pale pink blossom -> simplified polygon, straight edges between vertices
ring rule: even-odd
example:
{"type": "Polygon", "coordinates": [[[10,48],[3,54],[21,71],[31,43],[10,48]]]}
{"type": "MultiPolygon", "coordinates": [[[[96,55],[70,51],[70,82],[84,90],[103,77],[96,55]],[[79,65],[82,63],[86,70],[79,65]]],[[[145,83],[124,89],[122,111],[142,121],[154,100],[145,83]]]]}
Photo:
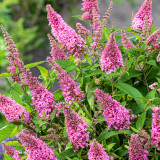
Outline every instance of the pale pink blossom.
{"type": "Polygon", "coordinates": [[[148,87],[151,89],[153,89],[158,86],[158,82],[155,82],[148,87]]]}

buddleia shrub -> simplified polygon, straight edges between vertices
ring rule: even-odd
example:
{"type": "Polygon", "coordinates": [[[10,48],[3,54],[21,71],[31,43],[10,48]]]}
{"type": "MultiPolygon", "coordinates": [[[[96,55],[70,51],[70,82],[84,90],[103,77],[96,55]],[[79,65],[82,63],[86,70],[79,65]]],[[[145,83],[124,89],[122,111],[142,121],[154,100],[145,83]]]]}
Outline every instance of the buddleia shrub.
{"type": "Polygon", "coordinates": [[[1,28],[6,42],[7,58],[9,61],[7,72],[0,76],[5,75],[13,88],[9,96],[0,94],[0,110],[4,115],[9,123],[0,130],[0,138],[4,151],[4,156],[6,159],[55,160],[72,160],[104,160],[123,159],[136,160],[159,159],[159,148],[160,138],[159,124],[160,110],[159,106],[160,100],[159,96],[160,88],[159,66],[160,56],[160,45],[159,41],[160,29],[153,28],[152,7],[152,0],[145,0],[137,14],[132,16],[132,23],[131,27],[124,27],[121,29],[114,27],[108,28],[108,21],[113,5],[112,1],[103,18],[99,14],[98,0],[91,1],[83,0],[83,15],[77,15],[79,19],[90,25],[90,29],[86,29],[81,23],[76,23],[77,31],[73,30],[52,7],[50,4],[46,5],[47,15],[52,34],[48,34],[51,48],[50,55],[45,61],[37,62],[25,65],[19,56],[19,52],[12,38],[1,24],[1,28]],[[30,68],[37,67],[40,71],[40,82],[37,77],[33,77],[30,68]],[[52,69],[48,70],[40,65],[45,62],[49,64],[52,69]],[[16,136],[16,140],[12,141],[6,143],[4,140],[16,136]],[[57,80],[59,83],[58,90],[55,89],[57,80]]]}

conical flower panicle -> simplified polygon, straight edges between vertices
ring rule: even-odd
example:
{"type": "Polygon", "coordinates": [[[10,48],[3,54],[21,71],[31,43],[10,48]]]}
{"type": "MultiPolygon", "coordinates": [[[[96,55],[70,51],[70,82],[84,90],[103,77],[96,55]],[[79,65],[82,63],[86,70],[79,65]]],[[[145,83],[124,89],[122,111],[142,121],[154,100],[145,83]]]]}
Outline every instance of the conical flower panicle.
{"type": "Polygon", "coordinates": [[[54,150],[50,149],[43,141],[36,137],[30,134],[27,134],[23,132],[23,129],[19,134],[18,132],[17,139],[18,137],[20,144],[21,142],[21,145],[25,147],[25,154],[27,154],[28,158],[28,160],[30,159],[31,160],[57,160],[57,158],[55,156],[54,150]]]}
{"type": "Polygon", "coordinates": [[[121,52],[118,47],[116,43],[115,36],[115,34],[113,33],[111,33],[110,38],[103,52],[102,53],[101,59],[100,60],[101,68],[102,72],[103,70],[108,74],[115,71],[118,68],[124,66],[122,57],[121,52]]]}
{"type": "Polygon", "coordinates": [[[136,117],[137,116],[133,115],[131,110],[124,107],[118,102],[114,99],[107,93],[105,93],[101,90],[96,88],[95,93],[94,93],[98,101],[103,107],[103,115],[105,118],[105,120],[107,123],[109,131],[112,125],[115,130],[122,129],[129,129],[131,124],[132,124],[131,120],[135,119],[136,117]]]}
{"type": "Polygon", "coordinates": [[[37,77],[33,77],[32,74],[29,69],[26,69],[22,60],[22,59],[19,58],[19,54],[17,49],[14,47],[16,47],[12,38],[5,29],[1,26],[5,39],[7,47],[6,50],[10,52],[7,55],[8,60],[9,58],[10,67],[9,65],[8,70],[12,75],[12,80],[18,82],[21,86],[26,85],[28,85],[31,91],[33,103],[38,111],[39,117],[43,117],[45,112],[46,117],[49,117],[49,112],[50,114],[53,110],[55,103],[56,105],[55,99],[53,94],[47,90],[45,86],[44,86],[38,81],[37,77]],[[22,73],[22,75],[20,78],[19,74],[22,73]],[[18,71],[17,73],[16,69],[17,67],[18,71]]]}
{"type": "Polygon", "coordinates": [[[96,12],[99,12],[98,0],[81,0],[83,1],[82,6],[83,4],[83,8],[80,10],[84,11],[88,11],[84,13],[83,12],[82,19],[92,20],[93,18],[93,8],[95,8],[96,12]]]}
{"type": "Polygon", "coordinates": [[[68,58],[66,54],[65,54],[63,49],[59,47],[59,45],[58,44],[50,34],[48,34],[48,37],[50,41],[50,45],[52,48],[51,47],[51,52],[50,53],[54,61],[55,60],[68,60],[68,58]]]}
{"type": "Polygon", "coordinates": [[[78,57],[76,58],[83,56],[84,54],[85,41],[81,38],[81,36],[76,33],[71,27],[67,25],[59,14],[55,12],[51,5],[47,5],[46,8],[48,13],[47,16],[49,23],[52,29],[52,33],[58,41],[59,43],[63,45],[64,49],[70,54],[74,53],[74,57],[78,57]]]}
{"type": "Polygon", "coordinates": [[[145,149],[144,148],[141,141],[141,137],[137,134],[134,134],[134,132],[131,136],[131,138],[129,142],[129,160],[147,160],[147,156],[149,155],[149,152],[145,149]]]}
{"type": "Polygon", "coordinates": [[[65,99],[66,103],[72,104],[72,101],[81,102],[82,97],[84,97],[84,94],[78,86],[76,82],[71,78],[69,74],[64,70],[54,61],[49,57],[47,57],[47,60],[52,67],[53,65],[53,69],[57,72],[58,72],[57,76],[60,84],[60,87],[63,93],[62,94],[62,95],[65,99]]]}
{"type": "Polygon", "coordinates": [[[156,106],[158,107],[153,107],[152,110],[153,110],[152,117],[153,118],[152,121],[152,126],[151,133],[152,143],[151,141],[152,145],[156,145],[158,151],[159,149],[160,151],[160,144],[159,146],[160,142],[160,107],[156,106]]]}
{"type": "Polygon", "coordinates": [[[105,22],[103,21],[101,24],[100,20],[100,16],[96,11],[94,7],[93,12],[93,26],[92,24],[93,28],[93,32],[94,36],[93,38],[94,42],[90,44],[92,49],[95,49],[100,47],[100,42],[102,37],[103,27],[105,26],[105,22]]]}
{"type": "Polygon", "coordinates": [[[152,43],[159,43],[157,41],[159,37],[160,33],[160,29],[159,29],[154,32],[147,38],[146,43],[148,45],[150,45],[152,43]]]}
{"type": "Polygon", "coordinates": [[[84,35],[84,36],[88,36],[90,32],[90,30],[87,30],[84,26],[83,27],[81,23],[76,23],[76,26],[78,30],[78,33],[84,35]]]}
{"type": "Polygon", "coordinates": [[[87,128],[85,127],[89,127],[83,118],[79,117],[78,113],[77,113],[73,111],[72,110],[69,106],[65,105],[64,108],[65,123],[66,123],[68,137],[71,142],[72,142],[72,146],[75,150],[76,151],[80,148],[84,148],[86,146],[87,148],[89,139],[89,133],[91,132],[87,131],[87,128]]]}
{"type": "Polygon", "coordinates": [[[113,160],[113,157],[108,156],[101,144],[100,144],[95,140],[97,139],[93,139],[93,141],[88,152],[88,159],[91,160],[113,160]]]}
{"type": "Polygon", "coordinates": [[[146,15],[147,17],[148,26],[150,26],[150,24],[151,24],[153,20],[152,15],[152,0],[145,0],[141,7],[137,13],[134,18],[132,27],[133,29],[137,29],[142,30],[144,25],[145,19],[146,15]]]}
{"type": "Polygon", "coordinates": [[[9,65],[7,69],[9,73],[10,72],[12,75],[12,80],[15,82],[17,82],[21,84],[22,86],[21,78],[20,80],[19,73],[21,72],[25,72],[26,70],[25,66],[24,68],[24,63],[22,61],[19,57],[19,54],[15,44],[13,40],[12,39],[12,38],[4,28],[2,24],[1,26],[2,32],[5,39],[6,45],[7,46],[6,49],[9,53],[7,53],[7,58],[9,61],[9,65]],[[18,70],[15,69],[17,68],[18,70]]]}
{"type": "Polygon", "coordinates": [[[125,48],[130,49],[131,47],[135,47],[133,43],[130,41],[125,32],[123,28],[121,32],[122,39],[122,43],[125,48]]]}
{"type": "Polygon", "coordinates": [[[16,150],[15,150],[4,141],[2,143],[2,147],[6,154],[15,159],[16,160],[21,160],[22,158],[22,157],[18,155],[22,153],[20,152],[16,150]]]}
{"type": "Polygon", "coordinates": [[[2,112],[5,116],[8,121],[11,121],[22,120],[22,117],[21,117],[24,112],[24,122],[26,123],[30,123],[31,121],[31,116],[28,110],[27,112],[24,107],[20,105],[11,99],[11,98],[3,96],[0,93],[0,112],[2,112]]]}

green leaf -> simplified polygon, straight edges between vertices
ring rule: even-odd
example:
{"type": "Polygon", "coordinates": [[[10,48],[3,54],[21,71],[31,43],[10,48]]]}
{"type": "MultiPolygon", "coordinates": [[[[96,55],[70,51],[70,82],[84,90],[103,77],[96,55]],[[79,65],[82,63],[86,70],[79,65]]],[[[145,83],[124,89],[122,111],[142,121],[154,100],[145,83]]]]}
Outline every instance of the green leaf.
{"type": "Polygon", "coordinates": [[[65,160],[67,156],[68,157],[71,158],[77,155],[77,153],[72,150],[74,149],[70,148],[60,153],[58,157],[58,160],[65,160]]]}
{"type": "Polygon", "coordinates": [[[153,104],[158,105],[160,104],[160,98],[157,97],[153,100],[153,104]]]}
{"type": "Polygon", "coordinates": [[[37,66],[38,70],[39,69],[42,76],[46,81],[47,73],[48,73],[47,69],[41,66],[37,66]]]}
{"type": "Polygon", "coordinates": [[[14,90],[13,89],[10,93],[11,95],[18,104],[22,105],[22,98],[21,98],[19,93],[14,90]]]}
{"type": "Polygon", "coordinates": [[[6,143],[8,144],[8,145],[16,147],[17,146],[19,146],[20,148],[21,144],[17,141],[10,141],[6,143]]]}
{"type": "Polygon", "coordinates": [[[39,61],[41,62],[36,62],[25,65],[27,69],[29,69],[39,65],[45,62],[46,61],[39,61]]]}
{"type": "Polygon", "coordinates": [[[150,91],[146,96],[147,99],[151,99],[155,98],[156,89],[154,89],[150,91]]]}
{"type": "Polygon", "coordinates": [[[16,160],[14,159],[5,153],[3,153],[5,160],[16,160]]]}
{"type": "Polygon", "coordinates": [[[143,128],[146,117],[146,112],[143,113],[139,116],[138,117],[136,124],[137,131],[138,130],[142,130],[142,128],[143,128]]]}
{"type": "Polygon", "coordinates": [[[12,133],[11,133],[9,138],[13,137],[17,134],[18,130],[18,129],[17,125],[13,130],[12,133]]]}
{"type": "Polygon", "coordinates": [[[38,124],[42,125],[47,123],[47,121],[42,121],[41,118],[35,117],[32,119],[32,122],[35,124],[37,124],[40,125],[38,124]]]}
{"type": "Polygon", "coordinates": [[[10,77],[11,75],[12,74],[6,72],[1,74],[0,73],[0,77],[10,77]]]}
{"type": "Polygon", "coordinates": [[[71,67],[75,67],[75,63],[68,60],[55,60],[58,65],[59,65],[67,71],[67,69],[70,69],[71,67]]]}
{"type": "Polygon", "coordinates": [[[142,112],[144,110],[145,106],[145,104],[143,104],[140,98],[137,97],[143,97],[141,93],[135,88],[125,83],[118,83],[114,85],[115,87],[128,94],[133,98],[134,98],[137,103],[139,106],[142,112]]]}
{"type": "Polygon", "coordinates": [[[10,137],[10,136],[12,132],[15,128],[15,125],[11,124],[12,125],[8,125],[0,129],[0,142],[10,137]]]}
{"type": "Polygon", "coordinates": [[[155,66],[157,66],[156,63],[156,61],[155,60],[151,60],[147,62],[147,64],[155,66]]]}
{"type": "Polygon", "coordinates": [[[57,110],[58,109],[54,109],[52,113],[51,112],[50,120],[52,121],[55,117],[57,110]]]}
{"type": "Polygon", "coordinates": [[[103,71],[99,69],[94,71],[90,74],[89,74],[86,76],[84,77],[90,77],[90,76],[102,74],[103,72],[103,71]]]}
{"type": "Polygon", "coordinates": [[[116,143],[112,143],[106,146],[107,151],[109,151],[113,148],[116,143]]]}

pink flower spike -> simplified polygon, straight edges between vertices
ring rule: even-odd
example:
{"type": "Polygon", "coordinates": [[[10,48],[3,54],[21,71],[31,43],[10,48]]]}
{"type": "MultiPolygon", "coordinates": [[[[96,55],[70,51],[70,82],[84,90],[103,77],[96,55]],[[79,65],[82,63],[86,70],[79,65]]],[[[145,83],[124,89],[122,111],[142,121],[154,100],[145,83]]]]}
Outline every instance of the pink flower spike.
{"type": "Polygon", "coordinates": [[[76,33],[71,27],[66,24],[60,15],[56,12],[54,10],[51,6],[52,5],[47,5],[46,7],[47,13],[48,11],[47,17],[50,25],[52,29],[52,33],[58,41],[59,43],[63,45],[64,49],[65,50],[66,50],[68,54],[74,54],[73,56],[76,58],[83,56],[85,54],[84,49],[85,45],[85,41],[81,38],[81,36],[76,33]]]}
{"type": "Polygon", "coordinates": [[[155,82],[148,87],[153,90],[154,88],[158,86],[158,82],[155,82]]]}
{"type": "Polygon", "coordinates": [[[158,38],[160,34],[160,29],[159,29],[154,32],[147,38],[146,43],[148,45],[150,45],[152,43],[157,43],[158,38]]]}
{"type": "Polygon", "coordinates": [[[121,52],[118,47],[116,43],[115,36],[115,34],[113,33],[111,33],[110,38],[103,52],[102,53],[101,60],[100,58],[101,68],[102,72],[103,70],[108,74],[112,72],[115,72],[116,69],[120,67],[124,66],[122,57],[121,52]]]}
{"type": "Polygon", "coordinates": [[[133,29],[137,29],[142,30],[144,25],[145,17],[146,15],[147,17],[148,26],[150,26],[153,20],[152,15],[152,0],[145,0],[141,7],[135,16],[133,20],[133,24],[132,27],[133,29]]]}
{"type": "Polygon", "coordinates": [[[22,120],[22,117],[21,117],[24,112],[24,122],[26,123],[30,123],[31,121],[31,116],[28,110],[27,112],[24,107],[20,105],[11,99],[11,98],[3,96],[0,93],[0,112],[2,112],[5,116],[8,121],[11,121],[22,120]]]}
{"type": "Polygon", "coordinates": [[[154,145],[156,145],[158,151],[159,149],[160,151],[160,145],[159,147],[160,141],[160,107],[156,106],[158,107],[153,107],[152,109],[153,111],[152,116],[153,120],[152,118],[152,123],[151,136],[152,140],[151,144],[154,145]]]}
{"type": "Polygon", "coordinates": [[[114,160],[113,157],[108,156],[101,144],[100,144],[95,140],[97,139],[93,139],[93,141],[88,152],[88,159],[91,160],[114,160]]]}
{"type": "Polygon", "coordinates": [[[133,112],[129,109],[127,109],[124,107],[118,102],[114,99],[107,93],[105,93],[101,90],[96,88],[95,93],[94,93],[98,101],[103,107],[103,115],[108,126],[108,129],[109,131],[112,125],[115,130],[122,129],[129,129],[131,124],[134,123],[131,120],[135,119],[137,116],[131,113],[133,112]]]}
{"type": "Polygon", "coordinates": [[[72,103],[72,101],[81,102],[81,100],[84,96],[84,94],[78,86],[76,82],[71,78],[69,74],[64,70],[54,61],[49,57],[47,57],[47,60],[49,63],[53,68],[56,72],[58,72],[57,76],[60,84],[60,87],[63,93],[62,94],[62,95],[65,99],[66,103],[69,103],[70,106],[72,103]]]}
{"type": "Polygon", "coordinates": [[[20,160],[22,157],[18,155],[22,153],[20,152],[16,150],[15,150],[4,141],[2,143],[2,147],[6,154],[8,155],[16,160],[20,160]]]}
{"type": "Polygon", "coordinates": [[[82,19],[92,20],[93,18],[93,8],[95,8],[96,12],[99,12],[98,0],[81,0],[83,1],[82,6],[83,4],[83,8],[80,10],[84,11],[88,11],[84,13],[83,12],[82,19]]]}
{"type": "Polygon", "coordinates": [[[147,155],[148,157],[149,153],[146,149],[143,149],[143,147],[141,143],[141,139],[139,138],[141,138],[138,134],[134,134],[134,132],[131,136],[131,138],[129,142],[129,160],[147,160],[147,155]]]}
{"type": "Polygon", "coordinates": [[[19,134],[18,132],[17,138],[18,138],[20,143],[25,147],[25,154],[29,155],[28,156],[27,160],[57,160],[57,158],[55,156],[54,150],[50,149],[49,146],[45,145],[47,144],[43,142],[43,141],[36,137],[31,134],[27,134],[23,132],[25,131],[23,129],[19,134]]]}
{"type": "Polygon", "coordinates": [[[58,44],[50,34],[48,34],[48,37],[50,41],[50,45],[52,48],[51,47],[51,52],[50,53],[54,61],[55,60],[68,60],[68,58],[66,54],[65,54],[63,49],[59,47],[59,45],[58,44]]]}
{"type": "Polygon", "coordinates": [[[136,47],[134,45],[129,39],[126,34],[124,29],[122,29],[121,33],[122,39],[122,43],[125,48],[130,49],[132,47],[136,47]]]}
{"type": "Polygon", "coordinates": [[[78,30],[78,33],[84,35],[84,36],[88,36],[90,32],[90,30],[87,30],[84,26],[83,27],[81,23],[76,23],[76,26],[78,30]]]}
{"type": "Polygon", "coordinates": [[[89,133],[91,132],[88,132],[86,127],[89,127],[83,118],[79,117],[78,113],[77,113],[73,111],[72,110],[69,106],[65,105],[64,108],[65,124],[66,122],[67,131],[69,140],[72,142],[72,146],[75,150],[76,151],[80,148],[84,148],[86,146],[87,148],[88,144],[89,138],[89,133]]]}

